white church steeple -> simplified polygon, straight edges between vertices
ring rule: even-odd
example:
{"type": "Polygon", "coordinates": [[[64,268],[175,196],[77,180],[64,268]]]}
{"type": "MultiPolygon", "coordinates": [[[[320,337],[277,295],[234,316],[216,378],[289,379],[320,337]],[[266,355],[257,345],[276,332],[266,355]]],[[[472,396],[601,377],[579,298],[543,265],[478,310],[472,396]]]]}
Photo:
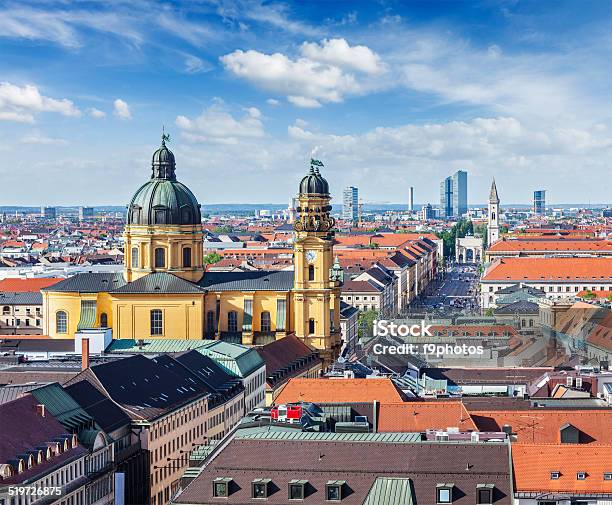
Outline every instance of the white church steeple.
{"type": "Polygon", "coordinates": [[[490,192],[488,207],[488,215],[487,238],[487,246],[490,246],[491,244],[499,239],[499,205],[500,201],[498,195],[494,178],[493,180],[490,192]]]}

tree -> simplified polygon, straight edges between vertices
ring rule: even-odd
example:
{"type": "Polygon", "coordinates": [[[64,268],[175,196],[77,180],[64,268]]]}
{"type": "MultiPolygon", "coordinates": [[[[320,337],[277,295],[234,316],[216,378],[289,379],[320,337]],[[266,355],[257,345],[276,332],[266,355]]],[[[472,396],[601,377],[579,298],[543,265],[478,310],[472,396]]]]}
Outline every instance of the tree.
{"type": "Polygon", "coordinates": [[[494,315],[493,308],[487,308],[485,312],[485,316],[486,316],[490,317],[494,315]]]}
{"type": "Polygon", "coordinates": [[[234,231],[232,226],[230,225],[221,225],[223,226],[218,226],[213,229],[214,234],[225,234],[230,233],[234,231]]]}
{"type": "Polygon", "coordinates": [[[219,262],[222,258],[218,253],[214,252],[208,254],[203,257],[203,263],[206,264],[213,264],[219,262]]]}
{"type": "Polygon", "coordinates": [[[612,302],[612,293],[611,293],[607,296],[607,300],[611,302],[612,302]]]}
{"type": "Polygon", "coordinates": [[[586,290],[586,292],[583,296],[584,299],[591,300],[596,298],[597,296],[594,292],[590,290],[586,290]]]}
{"type": "Polygon", "coordinates": [[[367,338],[368,339],[373,337],[373,322],[377,319],[379,315],[377,311],[373,310],[368,310],[366,311],[360,311],[358,318],[358,338],[361,339],[367,338]]]}

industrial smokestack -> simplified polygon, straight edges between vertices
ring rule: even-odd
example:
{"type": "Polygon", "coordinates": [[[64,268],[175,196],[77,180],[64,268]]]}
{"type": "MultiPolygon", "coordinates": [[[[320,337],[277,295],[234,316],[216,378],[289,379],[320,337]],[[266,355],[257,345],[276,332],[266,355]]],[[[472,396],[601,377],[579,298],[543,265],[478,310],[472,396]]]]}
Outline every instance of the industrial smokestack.
{"type": "Polygon", "coordinates": [[[89,339],[87,338],[83,338],[81,342],[82,344],[82,370],[84,370],[88,369],[90,365],[89,344],[89,339]]]}

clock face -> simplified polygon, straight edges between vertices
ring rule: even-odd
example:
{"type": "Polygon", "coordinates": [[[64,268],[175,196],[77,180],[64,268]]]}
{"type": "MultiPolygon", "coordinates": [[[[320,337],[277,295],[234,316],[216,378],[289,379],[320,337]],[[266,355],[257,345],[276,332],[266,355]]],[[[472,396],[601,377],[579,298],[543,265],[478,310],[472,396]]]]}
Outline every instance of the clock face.
{"type": "Polygon", "coordinates": [[[307,259],[308,263],[313,263],[316,259],[317,257],[317,253],[314,251],[307,251],[306,254],[306,261],[307,259]]]}

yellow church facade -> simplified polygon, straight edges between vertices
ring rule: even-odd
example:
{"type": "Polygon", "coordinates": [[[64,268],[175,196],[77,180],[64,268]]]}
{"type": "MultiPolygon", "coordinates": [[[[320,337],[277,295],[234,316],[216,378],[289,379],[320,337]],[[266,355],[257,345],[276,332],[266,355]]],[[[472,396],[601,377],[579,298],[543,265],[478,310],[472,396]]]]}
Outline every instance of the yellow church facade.
{"type": "Polygon", "coordinates": [[[192,192],[176,179],[174,154],[166,147],[164,139],[153,155],[151,178],[137,190],[128,206],[124,240],[124,268],[122,273],[86,273],[78,274],[43,290],[43,315],[44,333],[54,338],[73,338],[81,329],[111,329],[113,339],[219,339],[250,345],[261,345],[293,333],[306,343],[319,350],[327,363],[337,357],[340,347],[340,290],[342,272],[333,255],[333,225],[328,184],[319,171],[320,162],[312,160],[310,170],[300,182],[298,216],[295,224],[294,271],[205,272],[200,206],[192,192]]]}

